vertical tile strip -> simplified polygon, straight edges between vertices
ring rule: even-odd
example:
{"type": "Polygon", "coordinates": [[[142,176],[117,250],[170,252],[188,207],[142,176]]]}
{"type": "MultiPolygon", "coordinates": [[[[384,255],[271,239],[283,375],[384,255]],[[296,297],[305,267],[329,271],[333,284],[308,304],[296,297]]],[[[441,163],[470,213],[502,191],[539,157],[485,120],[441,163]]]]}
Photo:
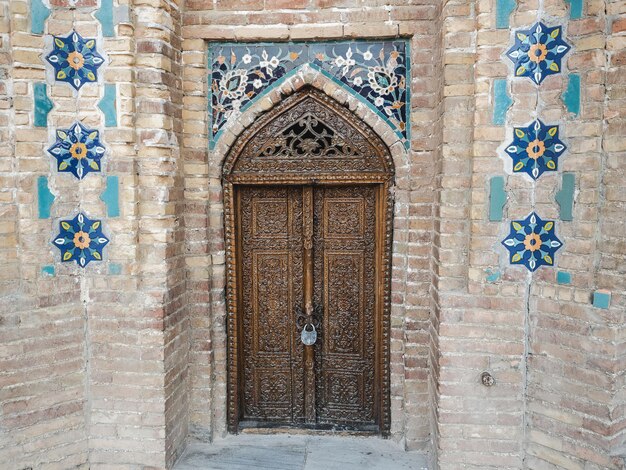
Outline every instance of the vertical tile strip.
{"type": "Polygon", "coordinates": [[[494,176],[490,179],[489,200],[489,221],[501,221],[503,218],[503,208],[506,202],[507,196],[505,186],[504,177],[500,176],[494,176]]]}
{"type": "Polygon", "coordinates": [[[573,19],[578,19],[582,18],[583,14],[583,1],[585,0],[565,0],[570,6],[570,18],[573,19]]]}
{"type": "Polygon", "coordinates": [[[119,180],[118,176],[107,176],[106,181],[106,187],[105,191],[101,194],[100,199],[106,204],[108,217],[119,217],[120,213],[119,202],[119,180]]]}
{"type": "Polygon", "coordinates": [[[555,198],[560,207],[560,219],[564,221],[573,221],[573,207],[575,187],[575,173],[563,173],[562,180],[561,190],[557,192],[555,198]]]}
{"type": "Polygon", "coordinates": [[[509,27],[509,17],[512,12],[516,7],[516,0],[496,0],[496,28],[501,29],[505,29],[509,27]]]}
{"type": "Polygon", "coordinates": [[[34,103],[34,127],[47,127],[47,118],[48,114],[53,108],[53,103],[49,98],[47,94],[47,85],[44,83],[39,82],[33,83],[34,103]]]}
{"type": "Polygon", "coordinates": [[[510,97],[507,90],[507,79],[495,79],[493,85],[493,101],[494,102],[492,123],[496,125],[504,125],[505,123],[507,110],[512,106],[513,101],[510,97]]]}
{"type": "Polygon", "coordinates": [[[116,107],[117,103],[116,96],[116,84],[106,84],[103,98],[98,102],[98,108],[103,112],[105,119],[105,127],[117,127],[117,112],[116,107]]]}
{"type": "Polygon", "coordinates": [[[580,111],[580,92],[581,84],[580,75],[572,73],[569,76],[568,85],[566,91],[562,95],[562,100],[566,107],[569,112],[575,115],[579,115],[580,111]]]}
{"type": "Polygon", "coordinates": [[[39,176],[37,180],[38,215],[39,219],[45,219],[50,218],[51,207],[56,197],[50,192],[48,185],[48,178],[45,176],[39,176]]]}
{"type": "Polygon", "coordinates": [[[113,0],[101,0],[101,6],[94,15],[97,20],[101,23],[103,37],[115,37],[114,21],[113,0]]]}
{"type": "Polygon", "coordinates": [[[46,19],[50,16],[50,9],[40,0],[31,0],[30,4],[31,14],[31,33],[40,35],[44,33],[46,19]]]}

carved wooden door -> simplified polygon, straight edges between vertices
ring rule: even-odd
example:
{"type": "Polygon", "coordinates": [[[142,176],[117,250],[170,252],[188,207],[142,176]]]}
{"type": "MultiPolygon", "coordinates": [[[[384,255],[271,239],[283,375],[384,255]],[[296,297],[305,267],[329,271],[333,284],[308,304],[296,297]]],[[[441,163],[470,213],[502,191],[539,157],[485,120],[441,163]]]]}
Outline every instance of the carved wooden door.
{"type": "Polygon", "coordinates": [[[379,293],[378,279],[377,206],[380,189],[378,185],[347,185],[343,186],[242,186],[237,189],[238,274],[241,284],[239,302],[241,315],[240,352],[242,356],[240,378],[240,427],[272,424],[321,428],[333,427],[378,431],[376,344],[377,305],[379,293]],[[302,329],[315,330],[317,337],[312,346],[303,345],[302,329]]]}

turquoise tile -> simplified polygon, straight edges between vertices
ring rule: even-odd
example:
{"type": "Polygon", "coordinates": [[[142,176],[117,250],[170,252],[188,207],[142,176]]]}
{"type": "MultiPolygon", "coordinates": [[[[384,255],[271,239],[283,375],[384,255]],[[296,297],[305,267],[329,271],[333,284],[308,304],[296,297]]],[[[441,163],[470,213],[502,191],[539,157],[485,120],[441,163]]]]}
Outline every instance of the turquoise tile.
{"type": "Polygon", "coordinates": [[[494,105],[492,123],[498,125],[504,125],[505,123],[507,111],[513,103],[513,101],[510,97],[507,90],[507,79],[495,79],[493,86],[493,101],[494,105]]]}
{"type": "Polygon", "coordinates": [[[505,188],[504,176],[495,176],[490,179],[489,202],[489,221],[501,221],[503,217],[503,209],[507,199],[507,194],[505,188]]]}
{"type": "Polygon", "coordinates": [[[50,218],[50,213],[51,207],[56,197],[50,192],[48,184],[48,178],[44,176],[39,176],[37,182],[38,210],[38,215],[39,219],[45,219],[50,218]]]}
{"type": "Polygon", "coordinates": [[[569,74],[568,85],[566,91],[562,95],[562,99],[568,111],[569,112],[579,116],[580,110],[580,100],[581,82],[580,75],[572,73],[573,74],[569,74]]]}
{"type": "Polygon", "coordinates": [[[583,14],[583,0],[565,0],[570,6],[570,18],[573,19],[578,19],[582,18],[583,14]]]}
{"type": "Polygon", "coordinates": [[[501,277],[501,273],[499,269],[491,269],[489,268],[485,270],[486,274],[486,278],[487,282],[493,283],[497,282],[500,278],[501,277]]]}
{"type": "Polygon", "coordinates": [[[31,20],[31,33],[40,35],[44,33],[46,19],[50,16],[50,9],[40,0],[30,0],[31,20]]]}
{"type": "Polygon", "coordinates": [[[496,28],[501,29],[505,29],[509,27],[509,17],[512,12],[516,7],[516,0],[496,0],[496,28]]]}
{"type": "Polygon", "coordinates": [[[117,127],[117,111],[116,107],[117,103],[116,98],[116,84],[106,84],[103,98],[99,101],[98,105],[99,109],[103,112],[105,119],[105,127],[117,127]]]}
{"type": "Polygon", "coordinates": [[[51,265],[46,265],[47,266],[43,266],[41,269],[42,274],[46,276],[54,276],[55,274],[55,267],[51,265]]]}
{"type": "Polygon", "coordinates": [[[557,283],[560,284],[571,284],[571,275],[569,272],[563,271],[558,271],[557,274],[557,283]]]}
{"type": "Polygon", "coordinates": [[[109,274],[112,275],[120,275],[122,271],[122,267],[120,264],[116,263],[110,263],[109,266],[109,274]]]}
{"type": "Polygon", "coordinates": [[[597,308],[608,309],[610,305],[611,297],[611,292],[607,290],[601,289],[603,290],[598,290],[594,292],[593,297],[593,306],[597,308]]]}
{"type": "Polygon", "coordinates": [[[573,208],[575,188],[575,173],[563,173],[562,180],[561,189],[556,193],[555,198],[560,208],[560,219],[564,221],[573,221],[573,208]]]}
{"type": "Polygon", "coordinates": [[[47,84],[39,82],[37,83],[33,83],[34,101],[34,127],[47,127],[47,115],[53,108],[53,103],[49,98],[47,94],[47,84]]]}
{"type": "Polygon", "coordinates": [[[101,0],[101,6],[94,15],[97,20],[101,23],[102,29],[102,33],[104,37],[115,37],[114,20],[113,0],[101,0]]]}
{"type": "Polygon", "coordinates": [[[106,189],[99,198],[106,204],[108,217],[119,217],[120,213],[119,202],[119,180],[118,176],[107,176],[106,183],[106,189]]]}

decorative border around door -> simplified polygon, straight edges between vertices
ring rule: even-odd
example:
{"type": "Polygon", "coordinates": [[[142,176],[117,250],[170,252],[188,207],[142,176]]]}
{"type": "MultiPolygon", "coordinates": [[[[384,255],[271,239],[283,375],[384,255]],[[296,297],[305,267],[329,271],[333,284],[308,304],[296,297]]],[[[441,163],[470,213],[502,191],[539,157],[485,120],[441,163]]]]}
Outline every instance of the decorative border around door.
{"type": "Polygon", "coordinates": [[[238,294],[241,287],[241,280],[238,268],[240,254],[237,245],[235,188],[239,185],[273,185],[334,186],[372,184],[378,187],[376,202],[377,231],[376,242],[376,275],[377,279],[375,336],[376,346],[376,379],[374,396],[377,400],[379,432],[386,436],[390,429],[390,353],[391,263],[393,208],[392,188],[394,169],[390,151],[370,127],[347,109],[315,88],[308,87],[287,98],[258,119],[244,131],[229,151],[223,166],[227,281],[227,333],[228,339],[227,424],[230,432],[238,432],[241,413],[241,387],[242,370],[240,301],[238,294]],[[288,129],[296,123],[311,127],[311,118],[319,135],[314,143],[307,139],[298,139],[297,132],[288,129]]]}

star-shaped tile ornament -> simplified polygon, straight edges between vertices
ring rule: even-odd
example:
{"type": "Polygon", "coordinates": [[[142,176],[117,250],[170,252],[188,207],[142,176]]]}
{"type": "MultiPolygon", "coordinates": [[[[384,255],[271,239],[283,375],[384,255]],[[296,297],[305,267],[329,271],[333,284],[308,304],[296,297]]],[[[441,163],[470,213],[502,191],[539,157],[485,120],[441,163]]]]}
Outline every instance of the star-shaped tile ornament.
{"type": "Polygon", "coordinates": [[[564,56],[571,48],[562,38],[562,26],[549,27],[539,21],[528,30],[520,30],[515,32],[515,44],[505,53],[514,64],[516,77],[528,77],[538,85],[549,75],[560,73],[562,68],[561,63],[564,56]]]}
{"type": "Polygon", "coordinates": [[[63,262],[76,261],[79,266],[84,267],[91,261],[101,261],[103,257],[102,249],[109,243],[109,239],[102,233],[102,224],[100,220],[90,220],[84,213],[80,213],[71,220],[64,220],[60,221],[60,232],[54,240],[53,244],[60,249],[63,262]]]}
{"type": "Polygon", "coordinates": [[[100,142],[99,131],[94,129],[90,129],[77,122],[67,129],[57,129],[55,134],[56,136],[56,142],[47,150],[57,161],[57,167],[59,172],[70,172],[75,175],[80,180],[90,172],[101,172],[101,159],[106,150],[103,144],[100,142]]]}
{"type": "Polygon", "coordinates": [[[566,146],[558,139],[559,126],[555,125],[546,125],[538,119],[527,127],[514,127],[513,141],[505,149],[506,153],[513,159],[513,172],[524,172],[530,175],[535,180],[539,178],[544,171],[556,171],[558,166],[558,157],[566,150],[566,146]]]}
{"type": "Polygon", "coordinates": [[[46,56],[46,60],[53,66],[55,75],[55,80],[69,83],[74,88],[78,90],[86,83],[92,83],[97,81],[97,69],[104,63],[104,59],[96,50],[96,38],[84,38],[74,31],[66,37],[60,37],[54,36],[53,41],[53,49],[51,53],[46,56]]]}
{"type": "Polygon", "coordinates": [[[543,265],[550,266],[554,266],[555,252],[562,246],[562,242],[555,235],[555,225],[554,221],[548,220],[544,221],[533,211],[525,220],[515,220],[511,222],[511,229],[509,235],[501,242],[510,253],[510,263],[523,265],[532,272],[543,265]]]}

